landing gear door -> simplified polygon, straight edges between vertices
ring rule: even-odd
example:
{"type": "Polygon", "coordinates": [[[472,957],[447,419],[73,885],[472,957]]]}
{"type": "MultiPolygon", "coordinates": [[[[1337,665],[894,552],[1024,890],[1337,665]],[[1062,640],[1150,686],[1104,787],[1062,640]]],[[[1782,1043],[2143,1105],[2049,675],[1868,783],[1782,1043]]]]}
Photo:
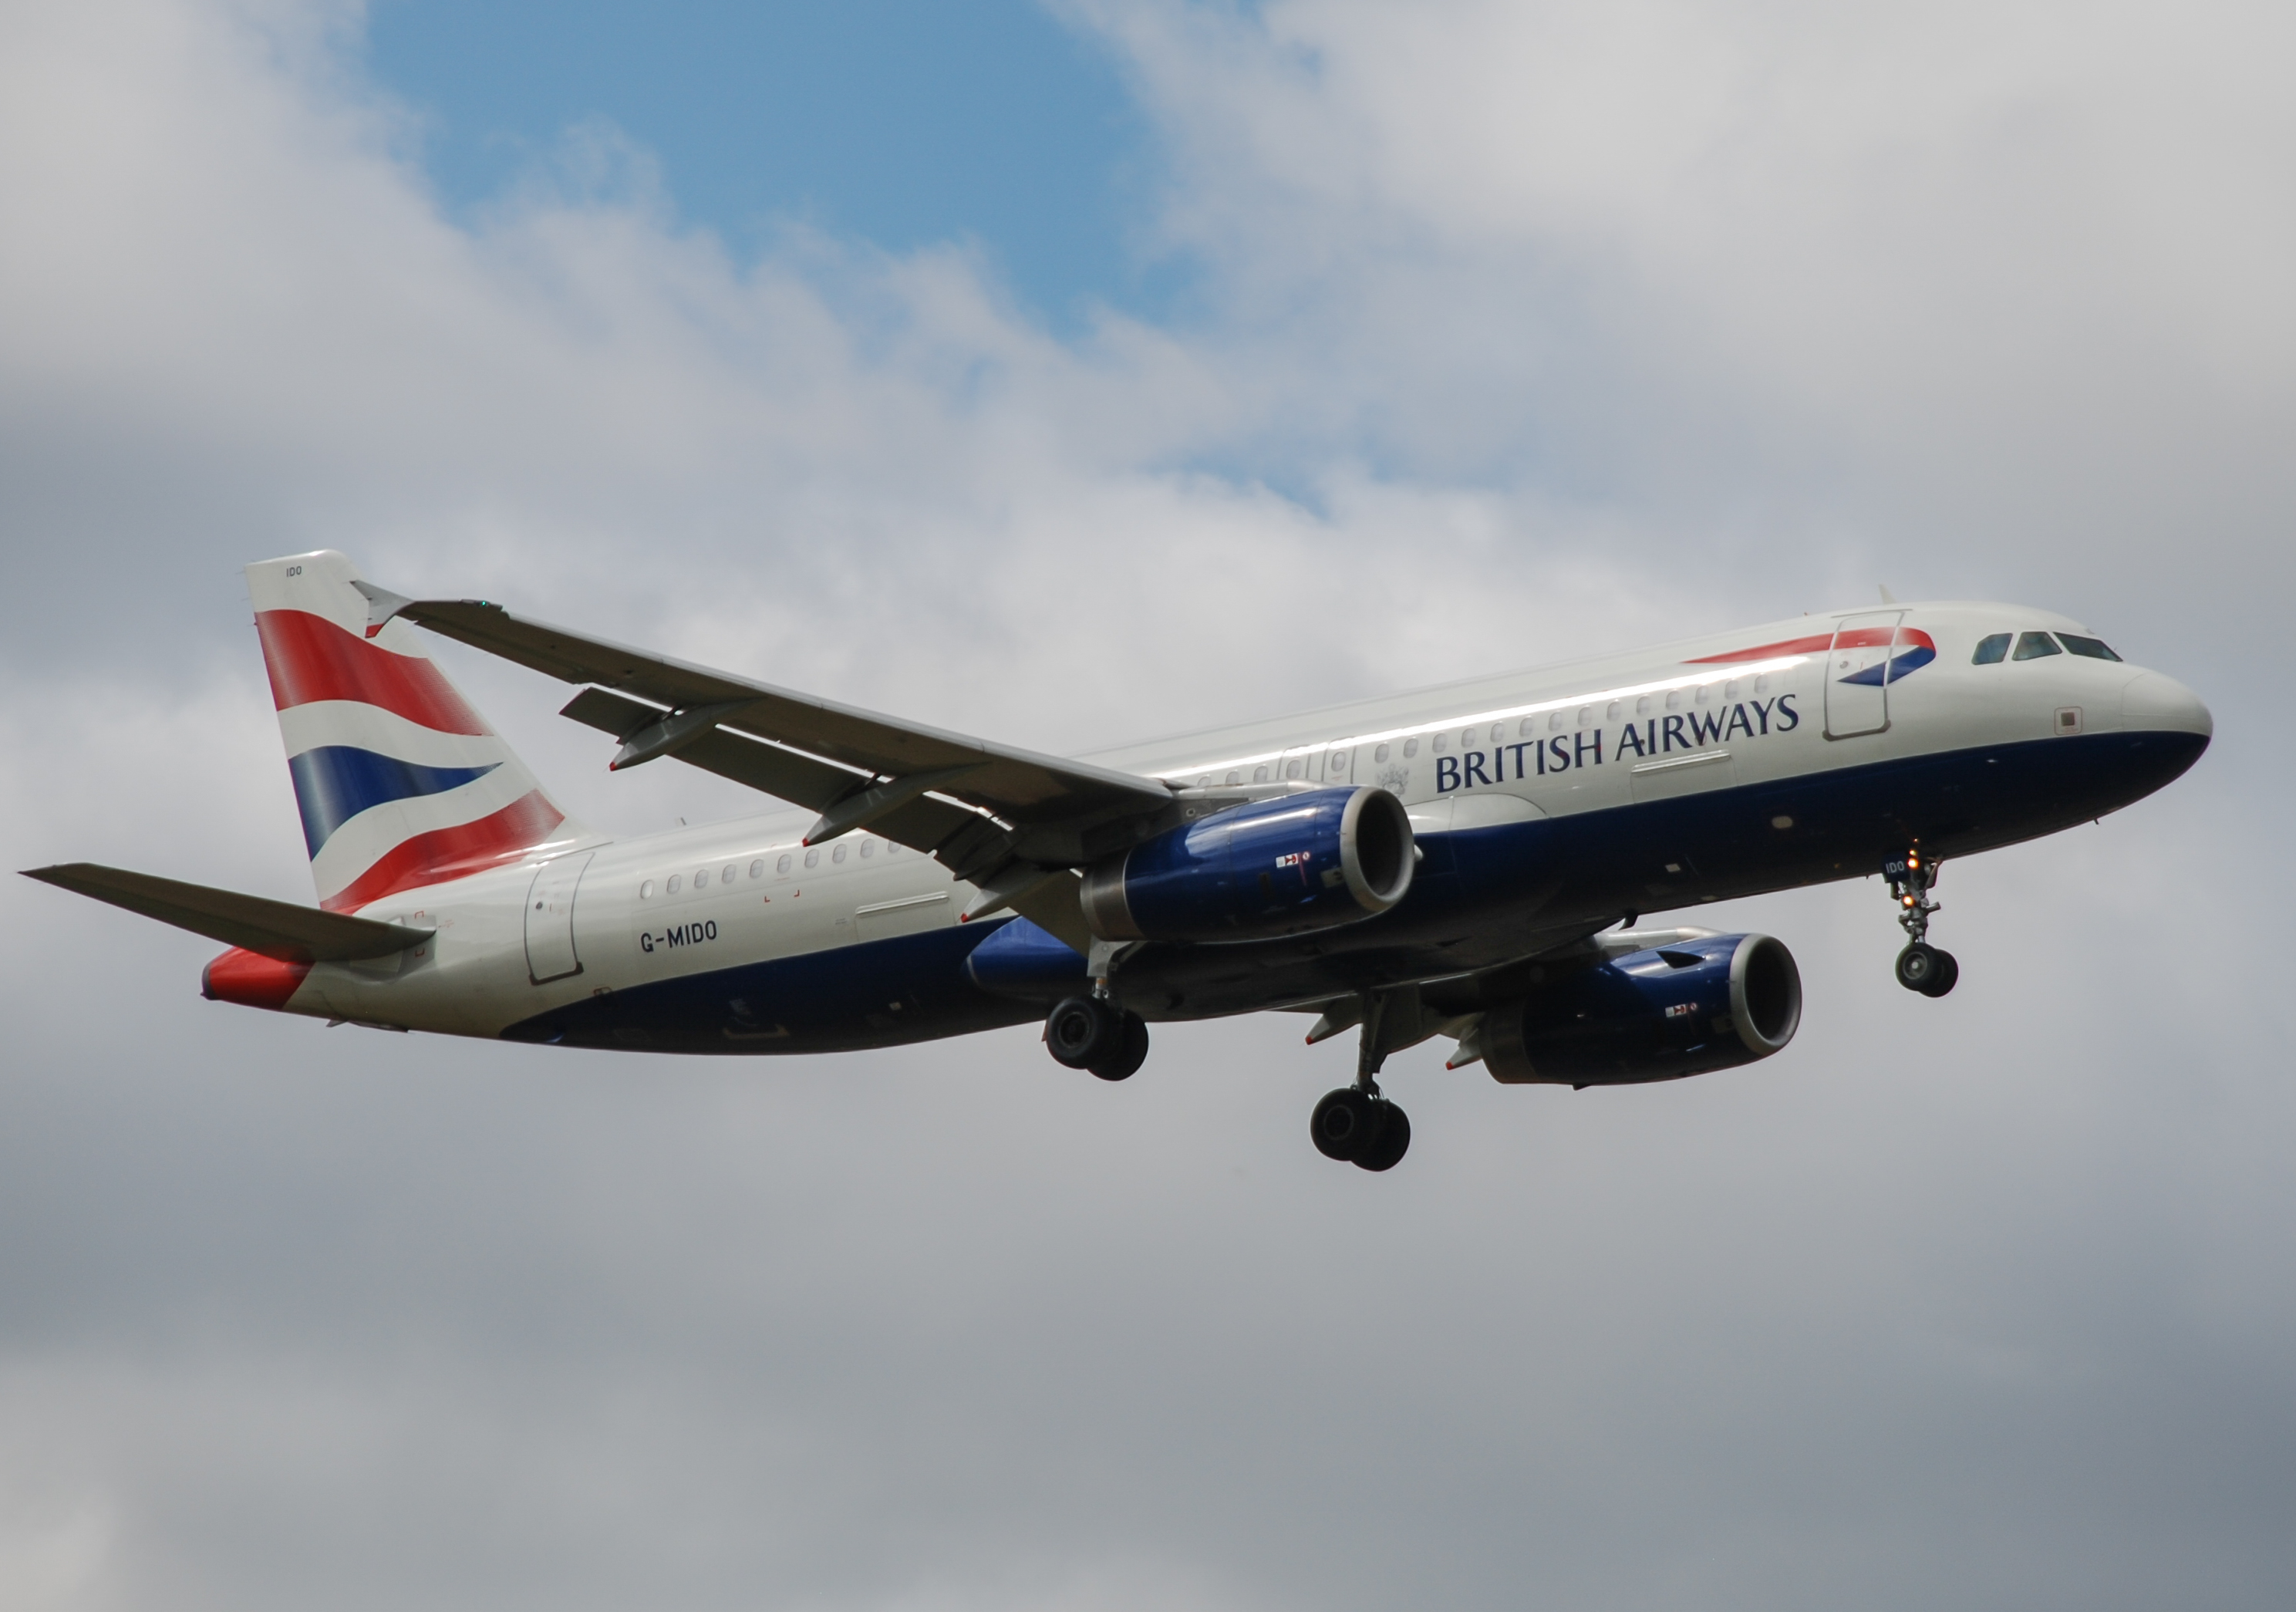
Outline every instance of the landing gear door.
{"type": "Polygon", "coordinates": [[[1891,655],[1905,612],[1892,611],[1849,616],[1839,621],[1826,665],[1824,709],[1826,738],[1838,739],[1884,731],[1889,725],[1887,685],[1891,667],[1891,655]]]}
{"type": "Polygon", "coordinates": [[[575,901],[580,877],[594,852],[582,851],[553,859],[538,868],[527,899],[524,930],[530,979],[537,984],[580,973],[582,967],[576,952],[573,925],[575,901]]]}

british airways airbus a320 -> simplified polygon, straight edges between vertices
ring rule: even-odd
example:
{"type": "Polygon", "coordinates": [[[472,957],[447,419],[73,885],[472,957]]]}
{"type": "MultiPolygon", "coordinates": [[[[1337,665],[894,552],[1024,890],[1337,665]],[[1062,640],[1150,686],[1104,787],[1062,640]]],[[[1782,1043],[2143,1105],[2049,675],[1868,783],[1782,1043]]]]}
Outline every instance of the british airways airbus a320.
{"type": "Polygon", "coordinates": [[[1642,915],[1880,871],[1908,937],[1895,969],[1907,989],[1942,997],[1958,968],[1927,939],[1939,863],[2085,823],[2158,790],[2194,764],[2213,730],[2200,700],[2064,618],[2012,605],[1939,602],[1841,612],[1063,761],[869,712],[539,623],[484,601],[411,601],[360,580],[343,555],[330,550],[258,563],[246,571],[320,903],[316,909],[83,863],[29,875],[228,943],[202,976],[209,999],[378,1027],[630,1051],[782,1055],[890,1046],[1041,1019],[1054,1059],[1113,1082],[1143,1065],[1152,1023],[1276,1009],[1319,1014],[1308,1040],[1357,1031],[1357,1079],[1315,1105],[1311,1139],[1331,1158],[1383,1172],[1408,1147],[1408,1120],[1376,1083],[1386,1055],[1439,1034],[1501,1082],[1614,1086],[1686,1077],[1771,1057],[1797,1032],[1802,986],[1789,949],[1771,936],[1635,926],[1642,915]],[[619,841],[571,821],[422,653],[419,627],[582,687],[562,713],[616,739],[615,769],[671,755],[804,810],[619,841]]]}

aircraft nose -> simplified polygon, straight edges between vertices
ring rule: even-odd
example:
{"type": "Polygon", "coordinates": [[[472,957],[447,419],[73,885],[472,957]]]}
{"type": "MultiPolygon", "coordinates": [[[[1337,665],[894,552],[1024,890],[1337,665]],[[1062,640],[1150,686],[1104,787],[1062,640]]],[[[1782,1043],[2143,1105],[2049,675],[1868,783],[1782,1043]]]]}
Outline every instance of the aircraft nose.
{"type": "Polygon", "coordinates": [[[2190,733],[2206,738],[2212,736],[2214,724],[2209,710],[2192,691],[2168,677],[2148,670],[2132,680],[2124,689],[2122,698],[2124,727],[2131,731],[2176,731],[2190,733]]]}

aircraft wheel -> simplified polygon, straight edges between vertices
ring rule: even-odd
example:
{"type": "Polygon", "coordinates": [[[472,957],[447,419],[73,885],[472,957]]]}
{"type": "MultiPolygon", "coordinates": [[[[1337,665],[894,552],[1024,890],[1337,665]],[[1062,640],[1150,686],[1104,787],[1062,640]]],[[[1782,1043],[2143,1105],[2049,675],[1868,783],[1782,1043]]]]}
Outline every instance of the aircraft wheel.
{"type": "Polygon", "coordinates": [[[1958,962],[1950,952],[1933,949],[1937,967],[1931,981],[1919,988],[1923,994],[1933,999],[1942,997],[1953,990],[1958,979],[1958,962]]]}
{"type": "Polygon", "coordinates": [[[1950,962],[1948,955],[1920,942],[1906,946],[1898,956],[1895,966],[1896,979],[1904,988],[1931,995],[1942,994],[1936,982],[1945,975],[1950,962]]]}
{"type": "Polygon", "coordinates": [[[1103,1059],[1111,1060],[1121,1049],[1125,1028],[1122,1017],[1111,1005],[1094,998],[1078,996],[1067,999],[1056,1005],[1046,1018],[1044,1038],[1052,1057],[1063,1066],[1086,1070],[1103,1059]]]}
{"type": "Polygon", "coordinates": [[[1374,1106],[1380,1111],[1381,1129],[1353,1161],[1358,1168],[1375,1172],[1390,1170],[1403,1158],[1409,1147],[1411,1133],[1408,1117],[1398,1106],[1382,1099],[1374,1106]]]}
{"type": "Polygon", "coordinates": [[[1372,1094],[1353,1087],[1331,1090],[1316,1106],[1311,1115],[1311,1138],[1319,1151],[1336,1162],[1351,1162],[1377,1138],[1382,1125],[1372,1094]]]}
{"type": "Polygon", "coordinates": [[[1148,1028],[1140,1015],[1128,1011],[1120,1015],[1120,1032],[1114,1049],[1102,1059],[1086,1065],[1090,1073],[1104,1081],[1116,1082],[1127,1079],[1142,1066],[1148,1053],[1150,1042],[1148,1028]]]}

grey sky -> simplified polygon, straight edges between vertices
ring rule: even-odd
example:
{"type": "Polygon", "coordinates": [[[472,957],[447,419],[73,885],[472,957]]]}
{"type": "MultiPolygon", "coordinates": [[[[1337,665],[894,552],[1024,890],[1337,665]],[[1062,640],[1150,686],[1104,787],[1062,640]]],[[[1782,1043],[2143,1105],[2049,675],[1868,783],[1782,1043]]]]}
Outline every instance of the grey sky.
{"type": "MultiPolygon", "coordinates": [[[[1874,596],[2006,596],[2069,612],[2210,702],[2218,742],[2185,781],[2102,825],[1946,869],[1939,933],[1964,969],[1942,1003],[1896,988],[1888,904],[1870,883],[1743,902],[1726,916],[1795,949],[1811,1006],[1794,1047],[1753,1068],[1643,1091],[1506,1090],[1423,1048],[1391,1065],[1415,1131],[1407,1164],[1376,1180],[1316,1157],[1305,1115],[1349,1061],[1285,1019],[1160,1030],[1149,1068],[1120,1089],[1061,1073],[1024,1031],[877,1056],[698,1065],[338,1031],[200,1002],[204,944],[13,879],[0,888],[0,1603],[34,1607],[1515,1608],[2284,1607],[2296,1585],[2295,1060],[2272,941],[2290,778],[2277,709],[2296,498],[2296,151],[2286,16],[2263,5],[1874,8],[1074,4],[1059,12],[1114,58],[1171,159],[1143,245],[1201,259],[1207,301],[1184,322],[1046,334],[959,248],[898,256],[798,232],[755,259],[686,229],[625,152],[625,184],[526,191],[471,228],[440,218],[325,5],[90,0],[0,19],[0,832],[14,867],[82,856],[306,900],[310,892],[237,567],[265,555],[337,546],[394,588],[478,593],[793,685],[1030,744],[1076,748],[1874,596]]],[[[439,658],[571,807],[619,832],[749,810],[739,791],[668,765],[615,778],[551,685],[444,647],[439,658]]]]}

